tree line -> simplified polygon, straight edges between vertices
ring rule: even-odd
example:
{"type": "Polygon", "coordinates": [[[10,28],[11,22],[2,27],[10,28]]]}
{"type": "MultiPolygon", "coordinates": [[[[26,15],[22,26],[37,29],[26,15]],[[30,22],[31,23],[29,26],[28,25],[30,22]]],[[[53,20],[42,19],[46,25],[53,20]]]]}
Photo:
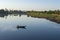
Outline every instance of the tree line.
{"type": "Polygon", "coordinates": [[[42,13],[53,14],[60,14],[60,10],[56,10],[52,11],[54,10],[51,10],[47,11],[27,11],[27,13],[42,13]]]}
{"type": "Polygon", "coordinates": [[[56,10],[52,11],[54,10],[44,11],[26,11],[16,10],[12,10],[4,9],[0,9],[0,14],[19,14],[23,13],[21,14],[26,13],[42,13],[53,14],[60,14],[60,10],[56,10]]]}
{"type": "Polygon", "coordinates": [[[4,9],[0,9],[0,14],[19,14],[23,13],[22,14],[26,12],[19,10],[12,10],[4,9]]]}

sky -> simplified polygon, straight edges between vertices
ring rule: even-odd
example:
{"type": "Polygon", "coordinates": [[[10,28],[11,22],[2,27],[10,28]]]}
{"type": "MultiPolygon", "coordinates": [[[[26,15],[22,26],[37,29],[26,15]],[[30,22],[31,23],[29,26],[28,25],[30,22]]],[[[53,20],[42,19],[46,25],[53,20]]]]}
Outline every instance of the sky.
{"type": "Polygon", "coordinates": [[[5,8],[9,9],[13,9],[16,10],[14,9],[19,10],[55,10],[60,9],[60,0],[0,0],[0,9],[5,9],[5,8]]]}

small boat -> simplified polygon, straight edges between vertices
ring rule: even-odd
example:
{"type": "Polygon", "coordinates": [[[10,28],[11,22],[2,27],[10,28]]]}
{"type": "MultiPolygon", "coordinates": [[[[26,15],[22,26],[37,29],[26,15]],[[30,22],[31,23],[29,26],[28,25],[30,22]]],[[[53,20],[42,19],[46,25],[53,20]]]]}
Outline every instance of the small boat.
{"type": "Polygon", "coordinates": [[[17,28],[25,28],[27,26],[21,26],[17,25],[17,28]]]}

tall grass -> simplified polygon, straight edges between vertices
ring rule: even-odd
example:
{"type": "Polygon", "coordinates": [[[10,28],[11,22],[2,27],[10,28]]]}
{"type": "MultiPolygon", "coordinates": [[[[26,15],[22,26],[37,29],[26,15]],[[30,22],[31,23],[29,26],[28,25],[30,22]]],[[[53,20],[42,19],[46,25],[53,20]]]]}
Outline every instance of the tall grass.
{"type": "Polygon", "coordinates": [[[31,12],[27,13],[27,15],[33,17],[44,18],[55,21],[60,23],[60,14],[52,13],[38,13],[32,12],[30,13],[31,12]]]}

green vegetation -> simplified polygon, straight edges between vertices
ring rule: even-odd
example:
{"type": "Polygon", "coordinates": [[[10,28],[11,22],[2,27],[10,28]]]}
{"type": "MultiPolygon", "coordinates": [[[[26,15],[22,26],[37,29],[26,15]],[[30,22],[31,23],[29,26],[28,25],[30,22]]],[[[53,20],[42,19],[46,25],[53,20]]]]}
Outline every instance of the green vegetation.
{"type": "Polygon", "coordinates": [[[60,11],[58,10],[53,11],[49,10],[51,11],[27,11],[27,15],[33,17],[41,18],[45,18],[52,21],[56,21],[56,22],[60,23],[60,11]]]}
{"type": "Polygon", "coordinates": [[[15,15],[19,14],[21,17],[22,14],[26,14],[26,12],[19,10],[12,10],[4,9],[0,9],[0,17],[2,17],[14,14],[15,15]]]}
{"type": "Polygon", "coordinates": [[[12,10],[4,9],[0,9],[0,14],[25,14],[25,12],[20,10],[12,10]]]}

